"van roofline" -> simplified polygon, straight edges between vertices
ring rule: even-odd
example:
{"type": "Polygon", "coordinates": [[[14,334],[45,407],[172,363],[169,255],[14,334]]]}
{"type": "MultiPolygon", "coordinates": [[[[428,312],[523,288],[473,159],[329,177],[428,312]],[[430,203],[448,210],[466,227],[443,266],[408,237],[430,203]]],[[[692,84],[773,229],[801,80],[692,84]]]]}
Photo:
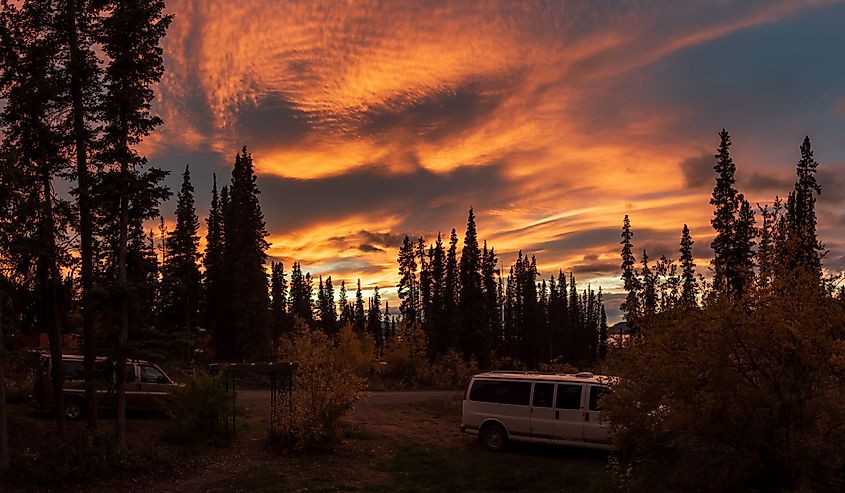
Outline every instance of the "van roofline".
{"type": "Polygon", "coordinates": [[[583,383],[590,383],[607,384],[612,382],[616,379],[613,376],[601,375],[582,376],[578,374],[574,374],[550,372],[520,371],[501,371],[497,370],[477,374],[473,376],[473,379],[478,378],[503,379],[516,380],[534,380],[557,381],[569,381],[583,383]]]}

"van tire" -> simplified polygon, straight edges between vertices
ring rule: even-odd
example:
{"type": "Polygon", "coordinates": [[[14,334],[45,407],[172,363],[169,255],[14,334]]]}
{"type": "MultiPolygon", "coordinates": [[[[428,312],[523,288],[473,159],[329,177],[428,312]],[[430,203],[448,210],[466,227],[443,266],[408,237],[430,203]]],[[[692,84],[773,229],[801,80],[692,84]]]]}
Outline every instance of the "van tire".
{"type": "Polygon", "coordinates": [[[479,434],[479,438],[483,446],[489,450],[494,451],[500,451],[506,448],[508,440],[507,433],[503,426],[495,423],[491,423],[482,427],[482,428],[479,434]]]}
{"type": "Polygon", "coordinates": [[[83,399],[75,396],[66,396],[64,400],[64,413],[66,420],[72,421],[80,419],[85,416],[85,404],[83,399]]]}

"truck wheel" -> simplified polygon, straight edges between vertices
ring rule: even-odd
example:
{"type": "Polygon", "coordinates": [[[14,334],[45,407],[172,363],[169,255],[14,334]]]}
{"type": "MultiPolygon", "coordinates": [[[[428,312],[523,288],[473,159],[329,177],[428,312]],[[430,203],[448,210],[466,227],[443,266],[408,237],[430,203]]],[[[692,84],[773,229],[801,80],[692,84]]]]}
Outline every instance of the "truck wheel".
{"type": "Polygon", "coordinates": [[[66,419],[71,421],[79,419],[83,417],[85,408],[83,400],[79,398],[75,397],[66,397],[64,403],[64,414],[66,419]]]}
{"type": "Polygon", "coordinates": [[[481,430],[480,437],[482,444],[489,450],[494,451],[498,451],[502,450],[506,447],[508,439],[507,437],[507,433],[503,427],[497,424],[491,424],[486,426],[481,430]]]}

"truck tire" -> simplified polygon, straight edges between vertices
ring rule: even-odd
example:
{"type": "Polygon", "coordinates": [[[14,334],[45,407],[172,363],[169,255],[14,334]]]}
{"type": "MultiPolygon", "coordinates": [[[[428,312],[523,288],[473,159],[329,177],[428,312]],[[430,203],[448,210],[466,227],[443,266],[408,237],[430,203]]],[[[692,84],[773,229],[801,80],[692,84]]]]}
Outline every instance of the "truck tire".
{"type": "Polygon", "coordinates": [[[66,419],[70,421],[81,419],[85,413],[85,407],[84,400],[81,398],[73,396],[66,396],[64,402],[64,414],[66,419]]]}

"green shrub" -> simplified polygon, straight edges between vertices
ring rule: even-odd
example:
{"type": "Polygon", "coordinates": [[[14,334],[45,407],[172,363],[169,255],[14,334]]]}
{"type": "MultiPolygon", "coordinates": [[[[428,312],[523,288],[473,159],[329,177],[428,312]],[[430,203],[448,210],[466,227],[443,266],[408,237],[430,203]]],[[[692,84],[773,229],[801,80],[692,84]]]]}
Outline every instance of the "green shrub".
{"type": "Polygon", "coordinates": [[[241,411],[233,405],[232,395],[224,390],[220,375],[211,375],[201,371],[197,371],[187,379],[185,385],[175,389],[171,395],[168,407],[168,415],[171,419],[166,430],[166,438],[173,442],[183,444],[220,443],[225,437],[225,418],[241,411]]]}
{"type": "Polygon", "coordinates": [[[311,451],[328,449],[342,438],[348,415],[353,411],[356,401],[361,398],[367,386],[367,379],[357,374],[368,364],[365,357],[358,355],[360,348],[354,349],[354,337],[347,334],[335,342],[322,332],[300,327],[296,333],[284,339],[280,346],[282,357],[297,363],[293,391],[281,397],[272,411],[276,425],[271,439],[274,444],[282,448],[300,451],[311,451]]]}

